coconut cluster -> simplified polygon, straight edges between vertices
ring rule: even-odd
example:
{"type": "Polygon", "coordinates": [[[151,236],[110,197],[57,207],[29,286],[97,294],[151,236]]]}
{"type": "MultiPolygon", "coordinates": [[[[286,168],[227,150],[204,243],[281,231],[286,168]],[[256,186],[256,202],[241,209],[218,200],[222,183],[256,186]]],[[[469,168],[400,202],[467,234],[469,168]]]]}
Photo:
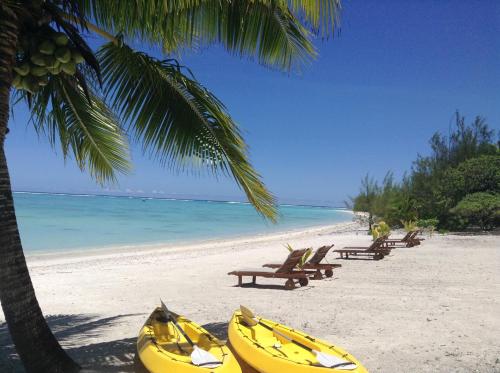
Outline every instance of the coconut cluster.
{"type": "Polygon", "coordinates": [[[16,65],[13,69],[14,71],[14,78],[12,84],[16,89],[25,90],[31,93],[48,84],[50,75],[57,75],[62,73],[72,75],[76,74],[76,68],[77,64],[82,63],[84,59],[80,52],[72,46],[70,41],[66,34],[54,30],[36,35],[30,35],[21,40],[21,44],[16,65]]]}

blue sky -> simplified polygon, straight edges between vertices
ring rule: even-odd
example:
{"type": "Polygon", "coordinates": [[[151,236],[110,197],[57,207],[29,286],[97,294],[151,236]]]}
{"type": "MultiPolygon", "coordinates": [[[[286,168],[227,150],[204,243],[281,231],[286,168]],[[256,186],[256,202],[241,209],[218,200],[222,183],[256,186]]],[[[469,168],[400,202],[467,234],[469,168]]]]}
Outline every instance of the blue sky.
{"type": "MultiPolygon", "coordinates": [[[[252,161],[273,193],[282,201],[290,202],[340,205],[347,196],[355,194],[361,179],[367,172],[380,179],[390,169],[399,177],[410,167],[417,154],[428,152],[428,140],[435,131],[448,132],[454,113],[457,109],[470,120],[476,115],[483,115],[494,129],[500,127],[500,4],[496,1],[351,1],[344,1],[341,34],[332,40],[316,42],[321,56],[300,73],[287,74],[267,69],[248,60],[230,56],[221,48],[211,48],[182,56],[182,63],[190,67],[198,79],[224,102],[234,119],[241,125],[250,148],[252,161]]],[[[242,194],[231,180],[172,173],[142,155],[138,149],[133,149],[134,173],[120,178],[119,184],[102,190],[69,160],[65,163],[59,153],[52,151],[44,139],[39,139],[27,125],[28,111],[21,105],[15,108],[7,141],[7,153],[14,189],[83,193],[108,193],[174,196],[209,199],[242,199],[242,194]]]]}

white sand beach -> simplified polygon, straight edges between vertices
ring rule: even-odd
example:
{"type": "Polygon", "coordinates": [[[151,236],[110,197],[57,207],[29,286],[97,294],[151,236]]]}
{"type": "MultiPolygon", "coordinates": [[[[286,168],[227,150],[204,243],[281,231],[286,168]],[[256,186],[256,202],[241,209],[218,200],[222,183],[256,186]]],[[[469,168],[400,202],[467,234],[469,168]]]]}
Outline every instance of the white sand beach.
{"type": "MultiPolygon", "coordinates": [[[[467,236],[434,234],[417,247],[396,249],[382,261],[360,260],[338,261],[334,253],[328,254],[328,262],[342,263],[342,268],[336,269],[332,278],[310,282],[308,286],[290,291],[283,290],[284,280],[259,279],[256,287],[236,287],[237,277],[226,275],[229,271],[243,267],[258,267],[264,263],[282,261],[287,254],[284,244],[289,243],[294,247],[314,247],[334,243],[336,247],[369,245],[370,239],[355,222],[283,234],[182,246],[130,248],[108,251],[31,256],[27,258],[40,304],[61,344],[82,364],[98,372],[134,372],[135,339],[139,329],[161,297],[171,309],[207,326],[209,330],[224,337],[226,325],[233,311],[241,304],[248,305],[259,314],[302,330],[340,345],[359,359],[370,372],[500,372],[500,236],[487,235],[467,236]]],[[[3,316],[0,312],[0,372],[16,371],[19,364],[9,340],[3,316]]],[[[401,231],[392,236],[402,236],[401,231]]]]}

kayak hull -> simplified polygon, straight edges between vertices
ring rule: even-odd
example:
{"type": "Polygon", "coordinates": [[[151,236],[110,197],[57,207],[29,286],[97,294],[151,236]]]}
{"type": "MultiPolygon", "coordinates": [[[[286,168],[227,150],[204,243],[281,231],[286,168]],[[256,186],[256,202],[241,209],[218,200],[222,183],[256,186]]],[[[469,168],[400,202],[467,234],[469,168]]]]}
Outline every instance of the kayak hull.
{"type": "Polygon", "coordinates": [[[209,352],[223,363],[219,366],[212,368],[197,366],[192,363],[190,356],[192,348],[171,322],[167,323],[160,308],[157,308],[150,316],[140,331],[137,343],[137,353],[142,363],[150,373],[165,373],[169,372],[184,373],[241,373],[241,369],[235,357],[226,345],[199,325],[179,315],[172,313],[181,327],[193,341],[197,345],[202,349],[209,352]]]}
{"type": "Polygon", "coordinates": [[[265,324],[275,329],[278,333],[274,333],[259,324],[249,328],[244,322],[241,314],[238,310],[233,315],[228,327],[228,334],[230,342],[239,357],[259,372],[266,373],[341,373],[368,373],[366,369],[352,356],[340,348],[318,339],[313,338],[303,333],[269,320],[259,319],[265,324]],[[355,369],[346,370],[322,367],[317,361],[315,354],[292,343],[278,334],[282,334],[308,347],[334,356],[340,359],[357,364],[355,369]]]}

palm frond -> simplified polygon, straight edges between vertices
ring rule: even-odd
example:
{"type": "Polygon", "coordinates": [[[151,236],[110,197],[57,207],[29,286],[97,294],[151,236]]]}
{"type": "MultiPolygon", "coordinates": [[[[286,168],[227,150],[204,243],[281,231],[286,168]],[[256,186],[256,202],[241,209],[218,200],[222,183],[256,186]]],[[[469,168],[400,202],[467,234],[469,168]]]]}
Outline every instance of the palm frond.
{"type": "Polygon", "coordinates": [[[340,22],[341,0],[283,0],[284,2],[288,2],[294,14],[296,14],[299,19],[303,19],[314,33],[323,37],[327,37],[334,34],[336,28],[340,22]]]}
{"type": "MultiPolygon", "coordinates": [[[[261,64],[286,70],[297,68],[307,63],[316,56],[316,52],[310,40],[310,33],[289,9],[287,0],[221,0],[217,1],[199,0],[168,1],[122,0],[118,2],[112,2],[105,0],[82,0],[83,8],[99,26],[114,34],[123,33],[130,40],[138,39],[155,44],[161,44],[168,53],[180,49],[220,43],[232,54],[254,58],[261,64]]],[[[298,6],[296,8],[314,24],[320,25],[321,21],[314,18],[315,7],[298,6]]]]}
{"type": "Polygon", "coordinates": [[[97,54],[102,68],[105,92],[112,105],[123,121],[130,124],[129,131],[135,135],[135,139],[143,144],[144,150],[149,152],[163,164],[183,169],[201,166],[205,166],[215,174],[231,174],[244,191],[248,199],[261,214],[271,219],[275,219],[276,213],[273,196],[267,191],[261,179],[248,160],[247,149],[236,124],[227,113],[221,102],[197,82],[183,73],[183,69],[174,61],[159,61],[143,53],[134,51],[125,45],[120,46],[110,43],[102,47],[97,54]]]}
{"type": "Polygon", "coordinates": [[[103,100],[87,87],[87,95],[77,82],[67,77],[57,76],[59,77],[51,77],[49,84],[31,96],[32,120],[38,133],[47,136],[52,146],[60,145],[65,158],[72,154],[80,169],[89,171],[92,177],[100,183],[116,180],[117,173],[126,173],[130,170],[128,146],[127,140],[114,114],[106,105],[103,100]]]}

